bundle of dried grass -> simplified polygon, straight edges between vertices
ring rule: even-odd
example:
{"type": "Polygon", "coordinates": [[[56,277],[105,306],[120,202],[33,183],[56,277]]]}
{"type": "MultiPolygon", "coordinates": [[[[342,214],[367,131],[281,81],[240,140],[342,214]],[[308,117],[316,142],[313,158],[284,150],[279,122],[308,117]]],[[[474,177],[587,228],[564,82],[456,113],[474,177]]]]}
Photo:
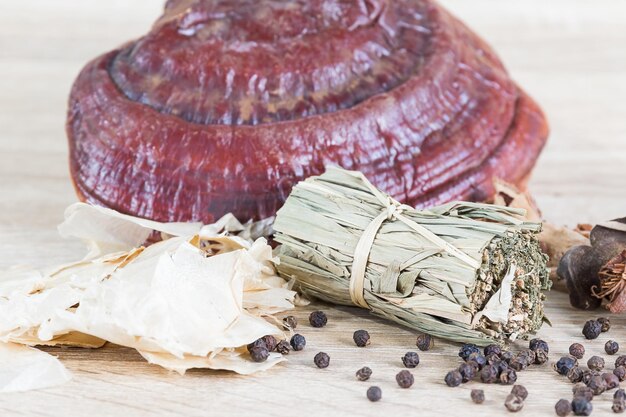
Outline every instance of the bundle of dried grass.
{"type": "Polygon", "coordinates": [[[422,211],[400,204],[378,190],[360,173],[331,168],[325,174],[307,179],[296,186],[277,216],[274,226],[276,241],[282,244],[276,251],[281,261],[277,271],[284,277],[295,278],[304,294],[338,304],[359,306],[370,309],[372,313],[429,334],[454,341],[475,343],[480,345],[523,338],[539,329],[544,320],[543,291],[550,287],[549,273],[536,236],[542,227],[540,223],[525,222],[522,218],[524,210],[475,203],[457,202],[422,211]]]}

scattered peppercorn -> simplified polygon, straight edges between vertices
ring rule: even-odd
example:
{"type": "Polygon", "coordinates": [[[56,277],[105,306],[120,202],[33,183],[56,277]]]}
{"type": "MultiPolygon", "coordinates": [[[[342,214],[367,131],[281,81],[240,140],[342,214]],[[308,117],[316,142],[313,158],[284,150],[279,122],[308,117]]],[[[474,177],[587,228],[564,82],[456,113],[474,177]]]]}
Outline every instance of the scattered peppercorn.
{"type": "Polygon", "coordinates": [[[488,364],[495,364],[503,361],[498,354],[493,353],[489,353],[489,354],[485,356],[486,362],[488,364]]]}
{"type": "Polygon", "coordinates": [[[597,371],[585,370],[583,372],[583,377],[582,382],[587,385],[593,376],[599,376],[599,374],[597,371]]]}
{"type": "Polygon", "coordinates": [[[283,327],[288,330],[292,330],[296,329],[297,325],[298,322],[296,317],[291,315],[283,318],[283,327]]]}
{"type": "Polygon", "coordinates": [[[592,400],[594,395],[592,389],[584,385],[576,385],[572,390],[574,399],[579,397],[585,399],[586,401],[590,401],[592,400]]]}
{"type": "Polygon", "coordinates": [[[511,391],[511,394],[513,394],[519,397],[523,400],[525,400],[528,396],[528,392],[526,388],[522,385],[514,385],[511,391]]]}
{"type": "Polygon", "coordinates": [[[616,399],[619,398],[626,399],[626,393],[624,389],[619,389],[614,393],[614,397],[612,398],[616,399]]]}
{"type": "Polygon", "coordinates": [[[571,369],[577,366],[577,362],[575,358],[564,356],[565,357],[562,357],[554,364],[554,368],[559,374],[563,375],[567,375],[571,369]]]}
{"type": "Polygon", "coordinates": [[[510,385],[514,384],[517,380],[517,374],[515,370],[511,369],[508,369],[500,373],[499,379],[502,384],[506,385],[510,385]]]}
{"type": "Polygon", "coordinates": [[[549,358],[547,352],[540,348],[535,351],[536,355],[535,356],[535,364],[541,365],[547,362],[549,358]]]}
{"type": "Polygon", "coordinates": [[[616,375],[621,383],[623,381],[626,377],[626,368],[623,366],[619,366],[613,370],[614,375],[616,375]]]}
{"type": "Polygon", "coordinates": [[[471,392],[471,398],[474,403],[479,404],[483,403],[485,399],[484,391],[480,389],[472,389],[471,392]]]}
{"type": "Polygon", "coordinates": [[[571,405],[574,415],[579,416],[589,416],[593,409],[591,402],[582,397],[578,397],[573,399],[571,405]]]}
{"type": "Polygon", "coordinates": [[[476,362],[472,361],[468,361],[464,363],[470,366],[474,369],[475,373],[479,373],[478,372],[480,369],[480,367],[476,362]]]}
{"type": "Polygon", "coordinates": [[[286,340],[282,340],[277,344],[276,348],[276,352],[277,352],[284,355],[287,354],[289,354],[290,348],[290,344],[286,340]]]}
{"type": "Polygon", "coordinates": [[[474,367],[472,363],[463,363],[459,366],[458,370],[462,376],[462,382],[468,382],[472,380],[476,377],[477,372],[477,368],[474,367]]]}
{"type": "Polygon", "coordinates": [[[498,378],[498,368],[493,365],[485,365],[482,369],[480,373],[480,377],[482,382],[485,383],[493,383],[497,382],[498,378]]]}
{"type": "Polygon", "coordinates": [[[459,386],[462,382],[463,378],[461,374],[458,370],[454,370],[447,373],[444,379],[445,383],[450,387],[455,387],[459,386]]]}
{"type": "Polygon", "coordinates": [[[549,348],[548,344],[544,340],[536,338],[535,339],[531,339],[529,343],[529,349],[535,351],[539,349],[543,350],[547,353],[549,353],[549,348]]]}
{"type": "Polygon", "coordinates": [[[512,352],[508,351],[503,351],[500,356],[501,359],[507,363],[508,363],[512,360],[514,356],[512,352]]]}
{"type": "Polygon", "coordinates": [[[271,352],[275,350],[278,343],[278,341],[274,336],[270,335],[267,335],[262,338],[261,338],[264,342],[266,346],[267,350],[271,352]]]}
{"type": "Polygon", "coordinates": [[[371,386],[367,391],[367,397],[370,401],[375,402],[379,401],[382,397],[382,392],[380,388],[376,386],[371,386]]]}
{"type": "Polygon", "coordinates": [[[606,385],[607,390],[610,390],[618,387],[620,382],[618,377],[613,373],[609,372],[607,372],[602,374],[602,377],[606,385]]]}
{"type": "Polygon", "coordinates": [[[575,383],[580,382],[583,380],[584,372],[580,367],[574,367],[568,372],[567,377],[570,382],[575,383]]]}
{"type": "Polygon", "coordinates": [[[623,413],[626,408],[626,401],[622,398],[614,398],[612,406],[612,409],[614,413],[623,413]]]}
{"type": "Polygon", "coordinates": [[[401,370],[396,376],[396,380],[398,384],[401,388],[408,388],[412,386],[414,382],[414,378],[411,372],[407,370],[401,370]]]}
{"type": "Polygon", "coordinates": [[[595,371],[602,371],[605,365],[605,362],[603,358],[598,356],[593,356],[587,361],[587,365],[589,369],[595,371]]]}
{"type": "Polygon", "coordinates": [[[300,351],[304,349],[306,345],[306,341],[305,337],[299,334],[294,334],[291,339],[290,343],[294,351],[300,351]]]}
{"type": "Polygon", "coordinates": [[[610,330],[611,325],[610,323],[610,319],[605,317],[601,317],[596,320],[601,324],[601,332],[606,332],[609,330],[610,330]]]}
{"type": "Polygon", "coordinates": [[[586,339],[591,339],[589,340],[595,339],[598,337],[601,332],[602,326],[597,320],[590,320],[585,323],[583,328],[582,333],[586,339]]]}
{"type": "Polygon", "coordinates": [[[619,348],[619,344],[614,340],[610,340],[605,343],[605,352],[609,355],[613,355],[618,352],[619,348]]]}
{"type": "Polygon", "coordinates": [[[256,362],[263,362],[267,360],[269,356],[269,352],[265,345],[260,345],[258,346],[252,347],[250,350],[250,355],[253,361],[256,362]]]}
{"type": "Polygon", "coordinates": [[[505,403],[505,407],[511,412],[516,412],[522,409],[523,407],[523,399],[514,394],[509,394],[506,398],[505,403]]]}
{"type": "Polygon", "coordinates": [[[353,335],[353,339],[355,343],[358,347],[364,347],[370,344],[370,337],[369,333],[365,330],[356,330],[353,335]]]}
{"type": "Polygon", "coordinates": [[[328,367],[330,362],[330,359],[329,355],[324,352],[320,352],[315,355],[314,360],[315,365],[319,368],[323,369],[328,367]]]}
{"type": "Polygon", "coordinates": [[[555,405],[555,410],[556,414],[560,417],[564,417],[568,415],[571,411],[571,405],[569,401],[565,399],[560,399],[555,405]]]}
{"type": "Polygon", "coordinates": [[[507,363],[503,361],[500,361],[500,362],[493,364],[497,369],[498,375],[499,376],[504,372],[510,369],[511,369],[507,363]]]}
{"type": "Polygon", "coordinates": [[[583,345],[579,343],[573,343],[569,348],[569,354],[576,358],[577,359],[582,359],[585,353],[585,349],[583,345]]]}
{"type": "Polygon", "coordinates": [[[615,367],[623,366],[626,367],[626,355],[621,355],[617,357],[615,361],[615,367]]]}
{"type": "Polygon", "coordinates": [[[464,361],[467,360],[470,355],[471,354],[477,352],[475,353],[480,353],[480,349],[474,344],[463,344],[460,349],[459,352],[459,357],[461,357],[464,361]]]}
{"type": "Polygon", "coordinates": [[[536,362],[536,350],[534,350],[529,349],[523,351],[518,354],[518,356],[527,366],[532,364],[536,362]]]}
{"type": "Polygon", "coordinates": [[[476,363],[481,370],[486,364],[486,358],[479,352],[473,352],[467,357],[466,361],[472,361],[476,363]]]}
{"type": "Polygon", "coordinates": [[[253,348],[259,347],[263,347],[267,348],[267,347],[263,338],[260,338],[247,345],[247,348],[248,352],[251,352],[253,348]]]}
{"type": "Polygon", "coordinates": [[[309,322],[312,327],[319,328],[324,327],[327,323],[327,319],[328,321],[326,314],[322,311],[313,311],[309,316],[309,322]]]}
{"type": "Polygon", "coordinates": [[[422,351],[427,351],[431,349],[434,345],[434,343],[433,339],[430,335],[426,334],[419,334],[421,335],[417,336],[416,343],[417,348],[422,351]]]}
{"type": "Polygon", "coordinates": [[[369,379],[371,377],[372,373],[372,369],[366,366],[365,366],[356,371],[356,378],[361,381],[365,381],[369,379]]]}
{"type": "Polygon", "coordinates": [[[517,358],[515,358],[508,363],[509,367],[517,371],[521,371],[524,370],[527,366],[525,363],[521,361],[517,358]]]}
{"type": "Polygon", "coordinates": [[[487,346],[486,346],[483,351],[485,357],[490,356],[488,355],[494,354],[498,356],[502,353],[502,350],[500,346],[496,344],[491,344],[487,346]]]}
{"type": "Polygon", "coordinates": [[[402,357],[402,361],[405,367],[410,368],[414,368],[419,364],[420,360],[419,355],[415,352],[408,352],[402,357]]]}
{"type": "Polygon", "coordinates": [[[599,395],[603,393],[607,389],[607,385],[605,381],[602,377],[601,375],[595,375],[590,378],[590,379],[587,385],[592,391],[594,395],[599,395]]]}

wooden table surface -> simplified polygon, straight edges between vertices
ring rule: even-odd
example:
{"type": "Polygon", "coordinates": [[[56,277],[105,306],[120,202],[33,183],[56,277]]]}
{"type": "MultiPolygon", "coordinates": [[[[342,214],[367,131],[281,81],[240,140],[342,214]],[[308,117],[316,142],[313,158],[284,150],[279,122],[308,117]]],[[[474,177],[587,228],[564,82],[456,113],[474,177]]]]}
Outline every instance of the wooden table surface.
{"type": "MultiPolygon", "coordinates": [[[[150,415],[288,415],[292,416],[335,415],[498,415],[505,411],[503,404],[509,386],[483,386],[475,381],[454,390],[443,385],[443,375],[458,364],[457,346],[439,341],[433,351],[422,353],[413,389],[398,389],[393,377],[401,368],[400,356],[414,348],[415,333],[367,316],[362,310],[315,305],[295,312],[303,323],[311,308],[322,308],[330,314],[328,327],[316,330],[304,323],[299,330],[309,339],[306,351],[289,355],[289,362],[260,375],[244,377],[223,372],[193,371],[182,377],[147,364],[132,350],[114,347],[91,351],[78,349],[54,350],[75,376],[64,386],[33,392],[0,396],[0,414],[49,416],[150,415]],[[370,330],[373,342],[367,349],[355,349],[350,336],[358,327],[370,330]],[[331,366],[325,370],[315,369],[311,358],[321,349],[331,354],[331,366]],[[383,401],[374,404],[365,399],[365,390],[374,383],[383,389],[383,401]],[[353,372],[367,364],[375,371],[370,382],[356,382],[353,372]],[[470,388],[485,388],[487,400],[482,406],[469,401],[470,388]]],[[[495,46],[515,78],[543,105],[551,122],[552,135],[530,185],[547,219],[559,223],[593,222],[626,214],[626,3],[614,0],[447,0],[443,2],[495,46]]],[[[160,12],[162,0],[24,0],[18,1],[0,0],[0,269],[18,263],[45,265],[76,259],[84,253],[78,243],[61,241],[54,226],[61,220],[64,207],[76,200],[68,177],[67,150],[64,128],[67,95],[74,77],[87,60],[145,32],[160,12]]],[[[539,334],[550,343],[552,360],[556,360],[573,341],[583,341],[579,331],[585,320],[602,312],[586,313],[571,309],[564,294],[550,293],[546,309],[555,327],[544,327],[539,334]]],[[[531,393],[520,415],[553,414],[553,404],[561,397],[569,398],[571,386],[545,365],[522,373],[519,380],[531,393]]],[[[600,354],[605,341],[610,337],[626,344],[625,318],[613,317],[613,331],[586,345],[589,352],[600,354]]],[[[594,416],[610,413],[610,393],[594,401],[594,416]]]]}

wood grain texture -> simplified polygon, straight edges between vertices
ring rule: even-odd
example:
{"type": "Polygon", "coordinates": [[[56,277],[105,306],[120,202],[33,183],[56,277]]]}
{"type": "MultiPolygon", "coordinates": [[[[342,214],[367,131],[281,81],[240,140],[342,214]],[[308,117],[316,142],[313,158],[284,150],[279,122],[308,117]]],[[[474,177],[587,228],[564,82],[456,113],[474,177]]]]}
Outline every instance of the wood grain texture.
{"type": "MultiPolygon", "coordinates": [[[[64,386],[34,392],[0,396],[0,413],[7,415],[69,416],[142,415],[305,415],[501,415],[508,386],[483,386],[475,381],[455,390],[443,386],[443,375],[458,364],[457,346],[438,341],[434,350],[421,354],[422,362],[414,372],[417,384],[409,390],[398,389],[393,376],[401,369],[400,356],[414,348],[415,334],[367,315],[363,310],[315,305],[295,312],[303,323],[313,307],[329,312],[329,326],[316,330],[304,323],[299,329],[308,339],[307,349],[290,355],[288,363],[260,375],[244,377],[222,372],[193,371],[182,377],[147,364],[133,350],[111,346],[98,350],[52,349],[74,374],[74,379],[64,386]],[[360,327],[370,331],[374,343],[366,349],[354,348],[350,334],[360,327]],[[331,366],[325,370],[315,369],[311,358],[322,349],[331,355],[331,366]],[[364,399],[366,388],[374,383],[383,389],[383,401],[373,404],[364,399]],[[481,407],[470,402],[469,390],[476,387],[485,388],[487,400],[481,407]],[[354,372],[365,364],[375,370],[370,382],[356,382],[354,372]]],[[[543,105],[553,128],[551,138],[530,184],[547,219],[561,223],[593,222],[626,214],[626,197],[623,183],[626,176],[626,29],[626,3],[610,0],[525,0],[446,0],[442,2],[494,45],[515,78],[543,105]]],[[[19,2],[0,1],[0,269],[18,263],[42,265],[76,259],[84,253],[77,242],[64,242],[56,235],[55,226],[61,219],[64,207],[76,200],[68,176],[64,126],[67,96],[74,77],[87,60],[147,31],[162,7],[161,0],[108,1],[86,0],[23,0],[19,2]]],[[[571,310],[564,294],[550,293],[547,311],[555,327],[544,327],[540,333],[550,344],[552,361],[565,353],[570,343],[583,340],[579,330],[586,319],[598,314],[571,310]]],[[[549,364],[522,373],[519,381],[527,386],[531,394],[519,416],[552,415],[554,403],[561,397],[569,398],[571,386],[549,369],[549,364]]],[[[612,317],[613,330],[586,344],[589,354],[602,354],[603,343],[610,337],[626,345],[625,318],[612,317]]],[[[610,393],[594,401],[594,416],[610,413],[610,393]]]]}

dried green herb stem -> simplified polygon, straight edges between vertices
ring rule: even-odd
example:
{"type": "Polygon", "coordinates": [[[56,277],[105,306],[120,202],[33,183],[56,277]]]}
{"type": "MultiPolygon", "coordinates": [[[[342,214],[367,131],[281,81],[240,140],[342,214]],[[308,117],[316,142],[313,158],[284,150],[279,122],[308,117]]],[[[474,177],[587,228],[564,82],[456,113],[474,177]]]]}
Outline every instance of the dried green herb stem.
{"type": "MultiPolygon", "coordinates": [[[[421,211],[389,201],[401,210],[401,216],[417,224],[423,232],[418,232],[393,216],[382,223],[373,241],[365,271],[364,298],[372,313],[433,336],[455,341],[471,342],[481,346],[526,337],[540,327],[544,319],[542,291],[550,286],[546,257],[542,254],[536,236],[542,225],[521,220],[522,210],[475,203],[458,202],[421,211]]],[[[281,275],[295,278],[304,294],[338,304],[355,305],[349,291],[355,250],[364,230],[389,207],[381,201],[382,193],[376,189],[359,173],[333,168],[318,177],[312,177],[295,186],[285,204],[278,213],[274,226],[276,242],[281,243],[276,252],[280,259],[278,270],[281,275]]]]}

